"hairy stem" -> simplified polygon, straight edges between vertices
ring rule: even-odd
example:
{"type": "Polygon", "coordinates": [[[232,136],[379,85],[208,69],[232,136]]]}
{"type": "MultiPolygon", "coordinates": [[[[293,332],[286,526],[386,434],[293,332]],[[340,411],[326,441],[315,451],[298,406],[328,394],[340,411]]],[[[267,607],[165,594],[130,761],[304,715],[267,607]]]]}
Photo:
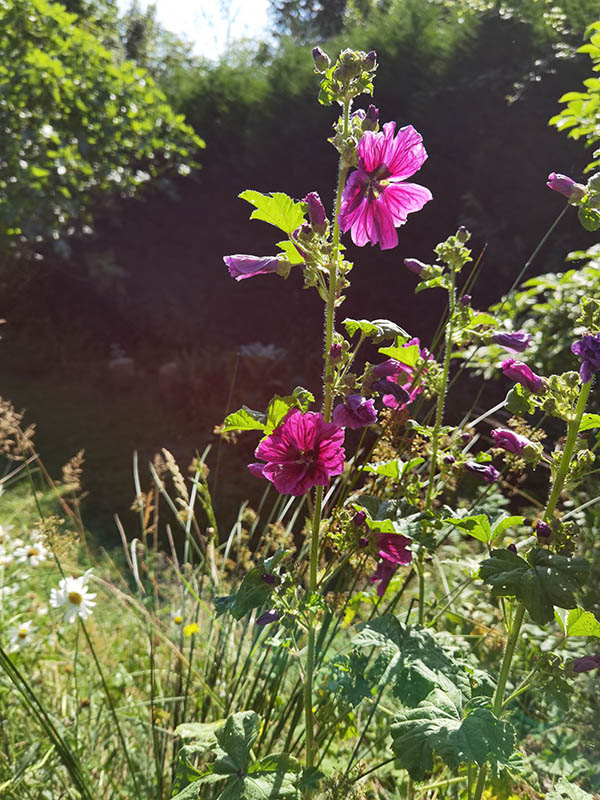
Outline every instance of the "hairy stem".
{"type": "MultiPolygon", "coordinates": [[[[329,290],[325,311],[324,364],[323,387],[323,416],[326,422],[330,422],[333,402],[332,382],[333,378],[333,365],[330,355],[333,338],[338,277],[340,230],[338,218],[348,166],[342,156],[340,161],[336,194],[332,240],[332,250],[329,265],[329,290]]],[[[316,747],[312,701],[317,625],[311,612],[309,624],[304,684],[304,694],[306,767],[309,768],[315,765],[316,747]]],[[[317,586],[319,551],[319,537],[323,508],[323,486],[317,486],[315,492],[314,512],[312,518],[308,594],[309,598],[316,593],[317,586]]],[[[344,104],[344,136],[348,134],[350,102],[344,104]]],[[[306,795],[308,800],[314,795],[310,790],[306,795]]]]}

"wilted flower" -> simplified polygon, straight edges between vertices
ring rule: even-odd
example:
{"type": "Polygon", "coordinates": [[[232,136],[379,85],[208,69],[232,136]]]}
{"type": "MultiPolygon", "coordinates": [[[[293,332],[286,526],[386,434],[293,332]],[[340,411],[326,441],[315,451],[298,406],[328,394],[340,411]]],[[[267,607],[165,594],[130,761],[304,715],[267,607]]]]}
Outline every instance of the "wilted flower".
{"type": "Polygon", "coordinates": [[[508,358],[502,364],[502,369],[505,376],[520,384],[533,393],[538,394],[543,394],[545,390],[545,382],[543,378],[534,373],[528,365],[513,358],[508,358]]]}
{"type": "Polygon", "coordinates": [[[311,488],[318,485],[327,486],[330,477],[341,473],[344,465],[344,431],[333,423],[326,423],[321,414],[314,412],[303,413],[298,409],[292,409],[287,414],[279,426],[268,436],[261,441],[255,451],[255,456],[266,461],[266,464],[254,463],[247,466],[257,477],[265,477],[273,483],[277,491],[298,496],[304,494],[311,488]]]}
{"type": "Polygon", "coordinates": [[[265,256],[261,257],[250,255],[237,255],[225,256],[223,259],[228,268],[230,275],[238,281],[258,275],[263,274],[276,273],[280,263],[280,258],[273,256],[265,256]]]}
{"type": "Polygon", "coordinates": [[[343,232],[351,230],[352,241],[360,247],[369,242],[373,245],[379,243],[381,249],[391,249],[399,243],[395,228],[406,222],[408,214],[419,210],[432,198],[431,191],[419,185],[403,182],[418,170],[427,158],[420,134],[411,126],[402,127],[394,139],[395,123],[390,121],[383,126],[383,132],[365,131],[358,145],[358,169],[351,174],[343,191],[339,222],[343,232]]]}
{"type": "Polygon", "coordinates": [[[374,574],[369,580],[374,583],[379,582],[377,589],[378,596],[383,597],[391,579],[399,566],[409,564],[412,559],[412,552],[406,548],[411,544],[410,539],[399,534],[375,532],[379,559],[381,559],[374,574]]]}
{"type": "Polygon", "coordinates": [[[581,673],[596,669],[600,669],[600,653],[595,655],[588,655],[575,659],[571,662],[574,672],[581,673]]]}
{"type": "Polygon", "coordinates": [[[59,589],[51,589],[50,600],[50,605],[55,608],[65,607],[64,622],[73,623],[77,617],[84,619],[90,616],[93,608],[96,604],[95,600],[96,594],[88,591],[87,582],[91,573],[91,569],[86,571],[84,575],[78,578],[69,577],[63,578],[59,581],[59,589]]]}
{"type": "Polygon", "coordinates": [[[541,447],[530,440],[526,437],[518,434],[513,431],[505,429],[495,429],[491,431],[491,435],[495,442],[496,446],[516,455],[534,458],[539,456],[541,452],[541,447]]]}
{"type": "Polygon", "coordinates": [[[485,482],[490,484],[497,480],[499,476],[498,470],[490,464],[486,464],[473,461],[466,461],[464,467],[470,472],[478,476],[485,482]]]}
{"type": "Polygon", "coordinates": [[[582,198],[585,193],[585,187],[581,184],[576,183],[573,179],[562,174],[553,172],[549,174],[546,185],[551,189],[561,194],[571,200],[578,200],[582,198]]]}
{"type": "Polygon", "coordinates": [[[595,335],[587,333],[583,335],[582,339],[572,344],[571,349],[573,353],[583,360],[580,370],[580,377],[583,383],[588,383],[596,372],[600,370],[600,333],[595,335]]]}
{"type": "Polygon", "coordinates": [[[512,332],[498,332],[492,335],[491,339],[493,343],[500,345],[510,352],[523,352],[528,346],[530,342],[531,336],[524,331],[516,331],[512,332]]]}
{"type": "Polygon", "coordinates": [[[339,426],[354,429],[365,427],[377,421],[377,413],[374,408],[374,400],[365,398],[360,395],[349,395],[343,403],[339,404],[334,408],[332,418],[334,423],[339,426]]]}
{"type": "Polygon", "coordinates": [[[24,647],[30,643],[34,629],[32,627],[32,621],[26,621],[10,630],[9,645],[9,651],[14,652],[24,647]]]}
{"type": "Polygon", "coordinates": [[[264,626],[271,623],[275,622],[280,619],[280,615],[278,611],[272,609],[264,613],[256,619],[256,624],[260,626],[264,626]]]}

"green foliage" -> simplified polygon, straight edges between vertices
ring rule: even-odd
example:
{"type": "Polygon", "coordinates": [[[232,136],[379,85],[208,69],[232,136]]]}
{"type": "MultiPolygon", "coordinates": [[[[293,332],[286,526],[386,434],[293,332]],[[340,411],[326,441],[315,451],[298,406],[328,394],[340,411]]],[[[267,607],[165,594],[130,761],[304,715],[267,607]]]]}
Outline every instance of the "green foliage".
{"type": "Polygon", "coordinates": [[[405,330],[398,325],[388,320],[378,319],[370,321],[366,320],[358,320],[347,318],[342,322],[349,336],[353,337],[358,330],[365,337],[377,343],[386,339],[396,339],[398,336],[406,341],[411,337],[405,330]]]}
{"type": "Polygon", "coordinates": [[[570,558],[552,553],[539,548],[534,548],[528,553],[527,560],[509,550],[492,550],[490,556],[482,562],[479,572],[480,579],[492,586],[492,595],[496,597],[514,597],[525,605],[532,619],[542,626],[554,619],[554,606],[567,609],[577,608],[575,596],[589,575],[590,565],[584,558],[570,558]]]}
{"type": "Polygon", "coordinates": [[[546,800],[593,800],[593,796],[584,791],[576,785],[569,782],[562,777],[560,777],[556,785],[551,791],[546,794],[546,800]]]}
{"type": "Polygon", "coordinates": [[[232,595],[216,597],[214,601],[217,617],[227,613],[239,620],[252,610],[260,607],[268,600],[275,586],[263,579],[265,575],[272,576],[275,568],[286,555],[286,551],[281,548],[275,555],[261,562],[245,575],[238,590],[232,595]]]}
{"type": "Polygon", "coordinates": [[[271,434],[281,422],[290,409],[298,408],[305,412],[314,401],[314,395],[302,387],[296,387],[291,395],[284,397],[274,395],[265,413],[256,411],[244,406],[239,410],[227,416],[221,428],[221,432],[260,430],[266,435],[271,434]]]}
{"type": "Polygon", "coordinates": [[[596,618],[593,613],[578,607],[567,612],[563,612],[555,610],[555,618],[563,630],[566,636],[585,636],[600,637],[600,623],[596,618]]]}
{"type": "Polygon", "coordinates": [[[293,201],[288,195],[279,192],[268,195],[252,190],[246,190],[238,196],[256,207],[249,219],[256,219],[264,221],[290,234],[304,222],[304,207],[302,203],[293,201]]]}
{"type": "Polygon", "coordinates": [[[287,753],[273,754],[251,762],[251,750],[260,732],[260,717],[253,711],[237,712],[229,717],[224,724],[214,731],[217,744],[214,748],[215,760],[188,786],[173,796],[173,800],[185,800],[198,797],[199,785],[226,780],[230,781],[218,796],[217,800],[260,800],[298,797],[298,785],[301,770],[300,763],[287,753]]]}
{"type": "Polygon", "coordinates": [[[463,517],[458,519],[448,518],[444,521],[467,533],[471,536],[487,544],[490,544],[501,538],[504,533],[508,528],[520,526],[524,523],[524,517],[519,515],[512,516],[507,514],[501,514],[492,524],[485,514],[463,517]]]}
{"type": "MultiPolygon", "coordinates": [[[[579,92],[573,91],[565,93],[558,101],[567,105],[561,112],[550,119],[549,124],[556,126],[558,130],[568,131],[568,136],[576,140],[584,139],[586,146],[590,147],[600,140],[599,124],[600,116],[600,78],[591,77],[583,81],[587,91],[579,92]]],[[[596,72],[600,71],[600,22],[595,22],[590,25],[587,32],[589,36],[589,43],[585,44],[579,48],[578,53],[588,53],[592,62],[592,69],[596,72]]],[[[600,225],[600,215],[592,209],[584,209],[584,219],[580,216],[581,223],[589,230],[596,230],[600,225]]],[[[598,153],[594,153],[595,159],[586,166],[585,171],[588,172],[600,166],[600,161],[597,157],[598,153]]]]}
{"type": "Polygon", "coordinates": [[[462,764],[476,763],[482,765],[487,762],[495,766],[508,764],[514,749],[515,739],[514,728],[508,723],[497,719],[489,708],[476,708],[465,716],[461,715],[461,709],[448,694],[437,690],[415,708],[405,710],[397,715],[391,729],[393,748],[398,764],[407,770],[414,780],[423,780],[432,769],[434,753],[453,769],[462,764]]]}
{"type": "Polygon", "coordinates": [[[0,249],[31,253],[50,243],[62,254],[68,254],[68,237],[92,222],[93,206],[102,200],[135,195],[146,182],[171,169],[187,173],[203,141],[173,112],[149,75],[129,62],[118,63],[116,56],[100,43],[91,23],[81,26],[76,16],[48,0],[8,0],[0,5],[0,48],[5,55],[0,70],[0,126],[3,132],[3,157],[0,166],[0,249]]]}

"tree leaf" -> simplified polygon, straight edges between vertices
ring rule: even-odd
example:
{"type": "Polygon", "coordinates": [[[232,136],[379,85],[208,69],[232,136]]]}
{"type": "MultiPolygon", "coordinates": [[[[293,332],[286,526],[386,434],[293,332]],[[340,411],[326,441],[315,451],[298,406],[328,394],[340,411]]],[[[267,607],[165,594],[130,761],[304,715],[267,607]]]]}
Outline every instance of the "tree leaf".
{"type": "Polygon", "coordinates": [[[577,604],[574,596],[589,573],[590,565],[584,558],[571,558],[554,554],[539,548],[533,548],[528,555],[528,561],[509,550],[492,550],[489,558],[482,562],[479,572],[479,577],[492,587],[492,595],[498,597],[515,597],[523,603],[534,621],[542,625],[554,619],[554,605],[563,608],[576,608],[577,604]]]}
{"type": "Polygon", "coordinates": [[[258,219],[266,222],[290,234],[304,222],[304,207],[302,203],[296,202],[286,194],[278,192],[271,194],[263,194],[254,190],[245,190],[238,196],[256,207],[249,219],[258,219]]]}
{"type": "Polygon", "coordinates": [[[598,621],[593,613],[577,607],[564,614],[561,614],[555,610],[555,617],[564,632],[568,636],[586,636],[600,637],[600,621],[598,621]]]}
{"type": "Polygon", "coordinates": [[[442,691],[437,691],[413,709],[406,709],[397,715],[391,727],[392,747],[399,765],[408,771],[413,780],[422,780],[433,768],[433,756],[435,752],[451,769],[463,764],[476,763],[480,765],[490,761],[494,766],[507,764],[514,748],[515,732],[511,725],[496,718],[489,708],[477,708],[462,718],[458,708],[442,691]]]}

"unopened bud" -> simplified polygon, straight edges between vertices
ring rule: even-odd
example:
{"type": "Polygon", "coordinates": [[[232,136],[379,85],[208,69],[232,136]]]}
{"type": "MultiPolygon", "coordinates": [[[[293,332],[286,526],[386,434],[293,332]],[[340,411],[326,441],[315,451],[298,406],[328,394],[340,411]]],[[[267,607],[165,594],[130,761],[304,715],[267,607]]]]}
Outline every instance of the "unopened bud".
{"type": "Polygon", "coordinates": [[[460,226],[457,231],[456,236],[459,242],[464,244],[468,241],[470,237],[470,233],[465,226],[460,226]]]}
{"type": "Polygon", "coordinates": [[[315,71],[319,73],[324,73],[330,66],[331,62],[329,56],[319,47],[317,46],[313,48],[312,53],[313,58],[315,67],[315,71]]]}
{"type": "Polygon", "coordinates": [[[358,541],[358,547],[362,549],[366,548],[368,546],[369,542],[368,538],[366,537],[360,537],[358,541]]]}
{"type": "Polygon", "coordinates": [[[516,554],[517,552],[517,548],[515,544],[513,543],[512,543],[508,545],[507,550],[511,551],[511,552],[516,554]]]}
{"type": "Polygon", "coordinates": [[[464,306],[469,306],[471,302],[473,296],[466,294],[462,295],[459,299],[459,303],[464,306]]]}
{"type": "Polygon", "coordinates": [[[368,71],[372,71],[376,69],[377,63],[377,54],[375,50],[371,50],[366,56],[364,62],[364,66],[368,71]]]}
{"type": "Polygon", "coordinates": [[[342,346],[338,342],[334,342],[331,346],[329,351],[329,355],[330,361],[337,361],[341,355],[342,351],[342,346]]]}
{"type": "Polygon", "coordinates": [[[427,265],[417,259],[411,258],[406,258],[403,262],[406,267],[412,272],[418,275],[420,275],[423,270],[427,265]]]}
{"type": "Polygon", "coordinates": [[[361,510],[356,513],[352,519],[352,524],[357,527],[363,525],[365,522],[367,517],[366,512],[361,510]]]}
{"type": "Polygon", "coordinates": [[[552,531],[550,525],[542,520],[537,520],[535,527],[536,535],[540,538],[546,539],[551,537],[552,531]]]}
{"type": "Polygon", "coordinates": [[[449,465],[454,464],[456,460],[455,457],[450,454],[448,454],[444,456],[443,461],[444,463],[449,465]]]}
{"type": "Polygon", "coordinates": [[[376,131],[378,126],[379,112],[378,108],[371,104],[368,108],[366,114],[364,121],[362,126],[364,131],[376,131]]]}

